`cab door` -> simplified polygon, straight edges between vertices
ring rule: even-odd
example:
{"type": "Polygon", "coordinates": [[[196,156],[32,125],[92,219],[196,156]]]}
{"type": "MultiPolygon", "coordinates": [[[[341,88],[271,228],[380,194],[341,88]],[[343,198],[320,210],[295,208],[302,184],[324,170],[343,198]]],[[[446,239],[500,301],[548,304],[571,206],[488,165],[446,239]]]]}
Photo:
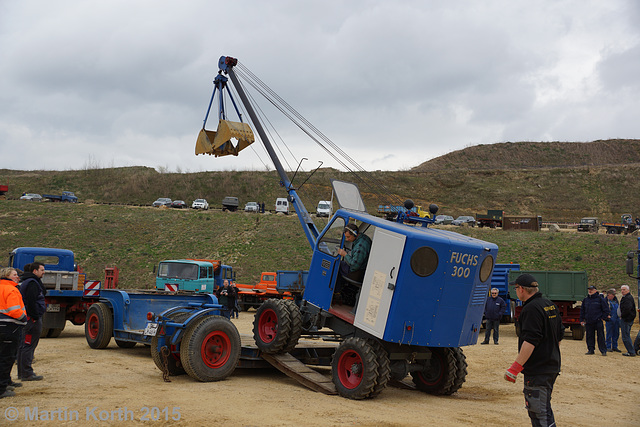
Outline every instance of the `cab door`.
{"type": "Polygon", "coordinates": [[[336,280],[339,271],[340,257],[336,251],[341,247],[343,240],[343,235],[345,224],[345,219],[341,217],[335,217],[333,221],[323,234],[319,237],[317,243],[312,259],[304,295],[305,300],[321,308],[326,309],[330,307],[336,280]]]}

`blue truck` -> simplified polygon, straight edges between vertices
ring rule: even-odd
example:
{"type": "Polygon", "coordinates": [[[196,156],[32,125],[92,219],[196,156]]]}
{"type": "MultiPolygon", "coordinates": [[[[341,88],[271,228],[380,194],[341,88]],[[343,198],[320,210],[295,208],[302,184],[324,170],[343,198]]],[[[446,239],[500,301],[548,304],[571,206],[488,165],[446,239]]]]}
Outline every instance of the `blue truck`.
{"type": "Polygon", "coordinates": [[[67,191],[63,191],[61,195],[55,195],[43,194],[42,196],[43,198],[53,202],[60,202],[77,203],[78,199],[73,192],[67,191]]]}
{"type": "Polygon", "coordinates": [[[506,307],[503,315],[502,322],[511,323],[515,322],[515,310],[517,297],[512,299],[509,290],[509,274],[511,270],[520,270],[520,264],[508,263],[499,263],[495,265],[492,275],[491,282],[491,288],[495,288],[498,289],[498,295],[506,302],[506,307]]]}
{"type": "Polygon", "coordinates": [[[57,338],[64,330],[67,319],[76,325],[82,325],[85,321],[86,314],[89,307],[95,300],[101,281],[86,281],[83,273],[79,271],[72,251],[66,249],[35,247],[20,247],[15,249],[10,253],[9,266],[23,271],[24,266],[35,261],[43,263],[45,267],[45,272],[42,281],[47,291],[46,301],[47,306],[43,321],[42,337],[57,338]]]}
{"type": "MultiPolygon", "coordinates": [[[[497,245],[449,231],[429,228],[432,218],[410,217],[418,226],[406,225],[408,213],[399,212],[394,222],[368,214],[358,188],[355,184],[334,180],[332,185],[338,209],[322,231],[317,228],[281,163],[234,70],[238,60],[224,55],[220,60],[210,105],[196,144],[196,154],[235,155],[255,140],[251,127],[244,122],[227,84],[232,83],[265,148],[272,160],[313,252],[303,293],[299,302],[272,299],[265,301],[255,313],[253,338],[263,357],[279,356],[295,350],[301,337],[328,330],[337,342],[331,361],[332,381],[338,394],[349,399],[373,398],[381,393],[391,379],[400,381],[411,374],[413,384],[408,386],[433,394],[451,395],[465,383],[467,364],[461,347],[476,344],[479,334],[485,302],[498,250],[497,245]],[[361,278],[341,277],[356,293],[352,305],[335,296],[341,258],[337,249],[350,249],[350,243],[345,240],[344,229],[347,224],[358,224],[360,235],[365,234],[372,241],[366,270],[361,278]],[[216,93],[220,95],[218,132],[205,130],[207,118],[216,93]],[[229,122],[224,105],[233,105],[241,122],[229,122]],[[225,87],[232,102],[222,102],[225,87]]],[[[155,351],[181,356],[180,345],[168,345],[162,327],[171,321],[160,312],[151,319],[165,345],[155,351]]],[[[432,204],[428,210],[433,217],[439,208],[432,204]]],[[[408,200],[404,206],[408,211],[414,207],[408,200]]]]}
{"type": "Polygon", "coordinates": [[[176,259],[161,261],[158,266],[156,274],[156,289],[170,291],[174,292],[180,290],[206,292],[211,293],[223,285],[223,280],[235,280],[235,274],[232,267],[227,265],[222,264],[220,260],[196,259],[176,259]]]}

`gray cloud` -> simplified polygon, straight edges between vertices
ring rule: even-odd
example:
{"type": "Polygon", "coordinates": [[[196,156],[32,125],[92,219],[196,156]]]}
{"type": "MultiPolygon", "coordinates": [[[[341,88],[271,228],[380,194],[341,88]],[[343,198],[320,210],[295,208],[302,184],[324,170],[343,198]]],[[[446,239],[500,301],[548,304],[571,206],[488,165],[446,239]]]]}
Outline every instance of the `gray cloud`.
{"type": "MultiPolygon", "coordinates": [[[[0,4],[0,168],[73,169],[84,165],[119,166],[145,165],[185,171],[262,168],[268,161],[261,147],[243,151],[236,159],[193,155],[196,134],[202,125],[220,55],[233,55],[368,170],[409,168],[436,156],[474,144],[524,140],[547,141],[585,141],[608,138],[638,138],[640,50],[638,21],[640,8],[635,1],[475,1],[434,2],[412,1],[250,1],[222,2],[118,1],[100,2],[27,0],[0,4]],[[41,153],[25,164],[24,153],[41,153]]],[[[295,157],[309,157],[309,169],[327,156],[299,132],[261,103],[295,157]]],[[[207,128],[215,128],[215,116],[207,128]]]]}

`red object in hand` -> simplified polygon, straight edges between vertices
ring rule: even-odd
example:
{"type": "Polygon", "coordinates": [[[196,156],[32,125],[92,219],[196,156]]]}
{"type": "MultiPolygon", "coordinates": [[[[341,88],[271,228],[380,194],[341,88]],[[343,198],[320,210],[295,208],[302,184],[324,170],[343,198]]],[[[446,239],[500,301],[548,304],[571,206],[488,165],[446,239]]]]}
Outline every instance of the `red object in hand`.
{"type": "Polygon", "coordinates": [[[508,368],[505,374],[505,380],[515,383],[517,375],[523,370],[523,366],[518,363],[519,362],[515,362],[510,366],[512,367],[508,368]]]}

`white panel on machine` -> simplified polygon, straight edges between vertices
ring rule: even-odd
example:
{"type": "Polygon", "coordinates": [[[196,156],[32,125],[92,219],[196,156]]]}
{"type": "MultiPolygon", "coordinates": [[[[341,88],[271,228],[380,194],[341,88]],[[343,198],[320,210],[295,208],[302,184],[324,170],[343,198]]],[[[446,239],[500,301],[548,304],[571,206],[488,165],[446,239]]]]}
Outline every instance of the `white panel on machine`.
{"type": "Polygon", "coordinates": [[[354,323],[355,326],[379,338],[383,337],[399,268],[406,237],[403,235],[382,229],[376,228],[372,242],[372,246],[362,287],[357,305],[354,323]]]}

